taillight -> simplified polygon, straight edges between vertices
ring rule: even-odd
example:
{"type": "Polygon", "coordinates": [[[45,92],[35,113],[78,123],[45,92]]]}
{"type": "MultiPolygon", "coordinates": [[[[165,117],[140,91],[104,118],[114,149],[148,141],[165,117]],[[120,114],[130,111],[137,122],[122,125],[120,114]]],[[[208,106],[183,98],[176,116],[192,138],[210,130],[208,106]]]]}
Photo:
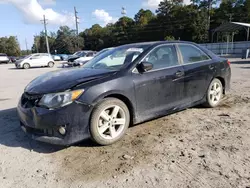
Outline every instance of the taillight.
{"type": "Polygon", "coordinates": [[[227,63],[230,67],[231,62],[228,60],[227,59],[227,63]]]}

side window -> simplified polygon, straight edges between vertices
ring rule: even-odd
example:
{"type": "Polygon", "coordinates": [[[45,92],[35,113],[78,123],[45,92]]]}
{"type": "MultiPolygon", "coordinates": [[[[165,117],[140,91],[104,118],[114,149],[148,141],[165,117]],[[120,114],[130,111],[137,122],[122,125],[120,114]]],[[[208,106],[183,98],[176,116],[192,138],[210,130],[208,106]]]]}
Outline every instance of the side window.
{"type": "Polygon", "coordinates": [[[41,58],[48,58],[50,56],[47,54],[43,54],[42,53],[41,58]]]}
{"type": "Polygon", "coordinates": [[[83,52],[78,55],[81,57],[85,57],[87,54],[84,52],[83,52]]]}
{"type": "Polygon", "coordinates": [[[40,57],[40,55],[38,54],[34,55],[33,54],[32,59],[39,59],[40,57]]]}
{"type": "Polygon", "coordinates": [[[179,44],[181,45],[178,45],[179,48],[182,55],[184,64],[186,64],[202,61],[209,60],[210,58],[202,51],[195,47],[191,45],[179,44]]]}
{"type": "Polygon", "coordinates": [[[153,64],[153,70],[170,67],[173,66],[179,65],[177,55],[176,50],[174,46],[175,45],[164,45],[166,46],[161,46],[156,48],[147,55],[144,60],[148,62],[153,64]]]}
{"type": "Polygon", "coordinates": [[[95,55],[93,54],[95,53],[91,52],[87,54],[86,57],[93,57],[95,55]]]}

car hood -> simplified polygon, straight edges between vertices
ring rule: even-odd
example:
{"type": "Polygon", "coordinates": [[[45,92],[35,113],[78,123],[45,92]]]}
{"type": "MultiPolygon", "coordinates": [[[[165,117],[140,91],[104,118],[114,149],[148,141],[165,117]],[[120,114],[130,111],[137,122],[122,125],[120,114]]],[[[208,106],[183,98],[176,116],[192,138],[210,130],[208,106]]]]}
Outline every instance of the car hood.
{"type": "Polygon", "coordinates": [[[25,58],[17,60],[16,60],[15,64],[19,64],[23,62],[24,59],[25,61],[25,58]]]}
{"type": "Polygon", "coordinates": [[[68,59],[75,58],[79,58],[79,56],[75,55],[70,55],[69,54],[68,59]]]}
{"type": "Polygon", "coordinates": [[[92,59],[93,59],[93,57],[89,58],[91,57],[81,57],[76,60],[77,61],[88,61],[92,59]]]}
{"type": "Polygon", "coordinates": [[[72,69],[49,72],[38,77],[29,83],[25,89],[25,93],[26,92],[30,94],[42,94],[60,92],[70,89],[75,86],[82,83],[98,79],[104,77],[108,76],[115,73],[116,72],[108,70],[102,69],[95,69],[75,68],[77,69],[72,69]]]}

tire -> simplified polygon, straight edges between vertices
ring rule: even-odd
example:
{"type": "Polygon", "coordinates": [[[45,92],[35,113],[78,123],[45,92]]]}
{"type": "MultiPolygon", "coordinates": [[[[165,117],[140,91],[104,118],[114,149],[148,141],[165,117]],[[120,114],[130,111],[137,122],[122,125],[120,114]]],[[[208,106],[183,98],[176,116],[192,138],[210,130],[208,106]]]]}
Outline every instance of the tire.
{"type": "Polygon", "coordinates": [[[129,111],[127,107],[121,100],[114,98],[105,98],[96,105],[93,110],[90,120],[90,131],[92,140],[101,145],[109,145],[114,143],[121,139],[125,134],[125,133],[129,126],[130,122],[130,115],[129,111]]]}
{"type": "Polygon", "coordinates": [[[54,62],[49,62],[48,65],[48,67],[52,68],[53,66],[54,68],[54,62]]]}
{"type": "Polygon", "coordinates": [[[23,66],[24,69],[29,69],[30,68],[30,64],[26,63],[24,63],[23,66]]]}
{"type": "Polygon", "coordinates": [[[223,97],[223,86],[220,80],[216,78],[214,79],[213,79],[209,86],[209,87],[206,94],[206,103],[205,101],[204,106],[211,108],[213,108],[219,105],[221,101],[221,100],[223,97]]]}

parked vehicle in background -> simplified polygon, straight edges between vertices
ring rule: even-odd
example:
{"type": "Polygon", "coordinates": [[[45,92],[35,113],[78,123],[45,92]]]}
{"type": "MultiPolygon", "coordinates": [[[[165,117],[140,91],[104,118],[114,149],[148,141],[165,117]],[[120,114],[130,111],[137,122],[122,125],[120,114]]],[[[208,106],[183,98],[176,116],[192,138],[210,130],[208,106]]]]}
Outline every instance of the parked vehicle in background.
{"type": "Polygon", "coordinates": [[[17,57],[11,56],[9,58],[12,63],[15,63],[17,59],[17,57]]]}
{"type": "Polygon", "coordinates": [[[4,53],[0,53],[0,64],[3,63],[4,63],[8,64],[10,61],[9,57],[5,54],[4,53]]]}
{"type": "Polygon", "coordinates": [[[100,51],[95,54],[94,55],[91,59],[91,54],[88,58],[88,54],[86,57],[82,57],[77,59],[73,62],[73,66],[81,66],[83,65],[93,58],[98,56],[108,51],[114,49],[112,48],[106,48],[100,51]]]}
{"type": "Polygon", "coordinates": [[[56,61],[61,61],[61,57],[57,55],[52,55],[53,60],[56,61]]]}
{"type": "Polygon", "coordinates": [[[203,104],[208,107],[215,107],[219,105],[223,96],[230,87],[231,73],[230,62],[195,44],[188,42],[177,41],[169,42],[166,41],[162,42],[156,42],[138,43],[121,46],[100,55],[86,63],[83,68],[50,72],[35,79],[26,87],[18,105],[17,111],[21,121],[21,126],[23,130],[37,140],[56,144],[69,145],[81,141],[90,137],[97,143],[103,145],[109,145],[119,140],[124,136],[129,125],[136,124],[200,104],[203,104]]]}
{"type": "Polygon", "coordinates": [[[91,51],[89,51],[89,53],[88,51],[84,57],[81,57],[75,60],[74,61],[72,64],[74,66],[81,66],[88,62],[90,60],[94,58],[98,53],[91,51]]]}
{"type": "Polygon", "coordinates": [[[95,53],[92,51],[80,51],[78,52],[77,52],[74,54],[68,57],[68,61],[70,65],[73,65],[73,62],[77,59],[81,57],[87,57],[85,56],[89,53],[95,53]]]}
{"type": "Polygon", "coordinates": [[[24,58],[17,61],[15,63],[16,68],[20,68],[29,69],[31,67],[53,67],[54,65],[55,64],[53,59],[50,54],[44,53],[35,53],[37,54],[32,54],[28,56],[24,57],[24,58]]]}
{"type": "Polygon", "coordinates": [[[61,59],[61,61],[65,61],[68,60],[69,55],[65,54],[57,54],[57,57],[58,55],[61,59]]]}

